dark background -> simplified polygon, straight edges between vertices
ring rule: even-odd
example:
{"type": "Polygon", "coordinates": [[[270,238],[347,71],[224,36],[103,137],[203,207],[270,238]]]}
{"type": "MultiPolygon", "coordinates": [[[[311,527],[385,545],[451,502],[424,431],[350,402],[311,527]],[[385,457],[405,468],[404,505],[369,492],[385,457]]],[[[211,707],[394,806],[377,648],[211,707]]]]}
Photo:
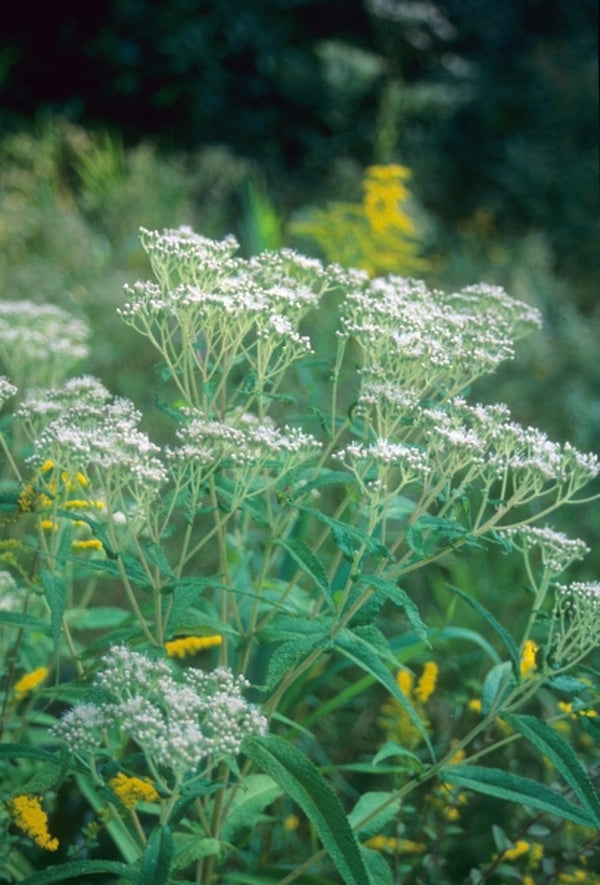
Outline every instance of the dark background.
{"type": "Polygon", "coordinates": [[[591,282],[597,272],[598,216],[597,10],[593,0],[496,0],[446,0],[436,3],[399,3],[395,0],[170,0],[109,0],[92,4],[61,2],[12,3],[3,14],[0,60],[0,121],[5,131],[18,128],[45,113],[58,113],[85,126],[105,126],[122,133],[128,145],[152,135],[165,150],[223,143],[261,163],[270,183],[284,178],[293,184],[279,199],[298,202],[298,188],[306,199],[327,191],[328,175],[335,160],[347,155],[361,164],[399,159],[415,171],[414,189],[423,205],[451,226],[484,206],[501,230],[515,235],[534,226],[546,231],[558,272],[577,275],[582,283],[581,308],[591,310],[591,282]]]}

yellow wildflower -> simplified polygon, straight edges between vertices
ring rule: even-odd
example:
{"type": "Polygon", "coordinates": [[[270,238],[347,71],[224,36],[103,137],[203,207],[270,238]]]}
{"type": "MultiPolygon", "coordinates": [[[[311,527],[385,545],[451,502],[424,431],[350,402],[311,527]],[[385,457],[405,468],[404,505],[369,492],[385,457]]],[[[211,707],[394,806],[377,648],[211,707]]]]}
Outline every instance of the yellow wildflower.
{"type": "Polygon", "coordinates": [[[386,851],[401,854],[423,854],[426,850],[426,845],[411,840],[403,839],[398,839],[394,837],[389,837],[382,834],[376,834],[365,841],[365,847],[378,851],[386,851]]]}
{"type": "Polygon", "coordinates": [[[72,542],[72,549],[77,550],[102,550],[103,546],[100,540],[93,538],[94,539],[80,540],[76,540],[72,542]]]}
{"type": "Polygon", "coordinates": [[[40,525],[43,530],[50,531],[57,531],[59,527],[57,522],[51,519],[44,519],[40,521],[40,525]]]}
{"type": "Polygon", "coordinates": [[[507,861],[511,861],[516,859],[529,852],[530,844],[527,840],[518,840],[512,848],[506,849],[503,853],[503,859],[507,861]]]}
{"type": "Polygon", "coordinates": [[[25,832],[30,839],[40,847],[50,851],[56,851],[60,845],[58,839],[51,837],[48,828],[48,818],[41,806],[41,796],[19,795],[12,798],[9,803],[11,812],[17,826],[25,832]]]}
{"type": "Polygon", "coordinates": [[[109,781],[109,787],[127,809],[133,809],[137,803],[141,801],[154,802],[158,800],[159,796],[152,783],[148,780],[126,775],[122,772],[119,773],[109,781]]]}
{"type": "Polygon", "coordinates": [[[467,709],[473,712],[477,713],[481,713],[482,708],[482,704],[481,699],[475,698],[468,701],[467,705],[467,709]]]}
{"type": "Polygon", "coordinates": [[[283,821],[283,827],[286,831],[290,831],[292,832],[298,829],[300,821],[297,815],[291,814],[286,817],[283,821]]]}
{"type": "Polygon", "coordinates": [[[165,643],[165,648],[169,656],[174,657],[182,658],[196,653],[207,648],[221,645],[223,638],[221,635],[211,635],[209,636],[189,636],[169,641],[165,643]]]}
{"type": "Polygon", "coordinates": [[[400,690],[406,697],[410,697],[412,693],[413,681],[413,675],[407,669],[402,669],[397,672],[396,679],[397,684],[400,690]]]}
{"type": "Polygon", "coordinates": [[[532,639],[526,639],[521,656],[520,669],[521,677],[532,676],[533,672],[536,668],[536,654],[538,650],[538,646],[532,639]]]}
{"type": "Polygon", "coordinates": [[[71,499],[65,503],[65,508],[70,509],[88,510],[91,509],[104,509],[105,505],[104,501],[100,500],[71,499]]]}
{"type": "Polygon", "coordinates": [[[14,685],[14,691],[19,697],[19,699],[24,697],[44,682],[48,675],[48,668],[41,666],[21,677],[14,685]]]}
{"type": "Polygon", "coordinates": [[[422,703],[426,703],[429,699],[435,690],[438,674],[438,667],[436,663],[432,661],[428,661],[425,665],[422,673],[416,685],[415,694],[416,698],[422,703]]]}

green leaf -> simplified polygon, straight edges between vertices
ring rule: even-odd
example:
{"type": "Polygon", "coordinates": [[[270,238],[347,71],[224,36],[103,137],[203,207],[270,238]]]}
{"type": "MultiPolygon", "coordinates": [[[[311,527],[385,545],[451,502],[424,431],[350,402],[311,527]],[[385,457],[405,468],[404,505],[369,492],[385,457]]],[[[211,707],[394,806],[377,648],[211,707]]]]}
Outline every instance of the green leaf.
{"type": "Polygon", "coordinates": [[[516,672],[520,672],[520,655],[516,643],[510,634],[498,621],[493,614],[486,609],[482,604],[454,585],[447,585],[483,617],[494,630],[502,640],[515,666],[516,672]]]}
{"type": "Polygon", "coordinates": [[[220,834],[223,841],[238,845],[243,836],[250,831],[257,821],[259,814],[282,794],[282,788],[267,774],[257,774],[246,777],[241,786],[235,786],[236,797],[228,813],[220,834]]]}
{"type": "Polygon", "coordinates": [[[139,882],[139,871],[126,864],[117,861],[99,860],[79,860],[51,866],[23,879],[21,885],[47,885],[69,879],[75,879],[99,873],[108,873],[133,882],[139,882]]]}
{"type": "MultiPolygon", "coordinates": [[[[424,724],[406,696],[402,693],[387,666],[383,663],[380,649],[376,647],[357,632],[344,629],[335,637],[334,644],[338,650],[383,685],[404,708],[425,742],[433,759],[434,757],[433,748],[424,724]]],[[[390,651],[390,658],[394,659],[390,651]]]]}
{"type": "Polygon", "coordinates": [[[44,621],[36,617],[18,612],[0,611],[0,623],[3,623],[33,631],[41,632],[47,635],[51,635],[51,627],[44,621]]]}
{"type": "Polygon", "coordinates": [[[159,567],[162,573],[170,577],[175,577],[161,545],[154,542],[148,542],[145,547],[149,560],[159,567]]]}
{"type": "Polygon", "coordinates": [[[89,609],[74,608],[68,611],[66,615],[69,626],[82,630],[108,630],[125,625],[132,617],[128,612],[121,608],[104,606],[100,606],[89,609]]]}
{"type": "Polygon", "coordinates": [[[330,588],[325,569],[321,562],[315,554],[305,543],[298,539],[274,539],[273,544],[284,548],[299,568],[309,577],[316,587],[320,590],[331,609],[334,609],[330,588]]]}
{"type": "Polygon", "coordinates": [[[389,549],[374,537],[358,527],[350,525],[343,521],[335,519],[314,508],[302,508],[302,511],[311,515],[329,527],[335,544],[347,560],[353,561],[357,553],[364,547],[366,553],[393,560],[393,555],[389,549]]]}
{"type": "Polygon", "coordinates": [[[420,558],[424,558],[441,549],[448,547],[454,548],[457,543],[472,546],[481,546],[472,535],[470,530],[455,519],[449,519],[428,514],[424,514],[406,529],[407,542],[415,554],[420,558]]]}
{"type": "Polygon", "coordinates": [[[429,631],[426,625],[423,621],[416,605],[410,597],[395,581],[382,578],[375,576],[363,576],[359,582],[361,586],[371,586],[384,594],[386,598],[399,608],[403,609],[415,633],[427,646],[431,647],[428,636],[429,631]]]}
{"type": "Polygon", "coordinates": [[[394,881],[391,869],[389,864],[383,856],[381,852],[367,848],[361,845],[360,850],[369,876],[368,885],[394,885],[394,881]]]}
{"type": "Polygon", "coordinates": [[[65,611],[66,599],[66,588],[64,579],[62,577],[42,568],[39,572],[40,579],[43,586],[50,611],[52,636],[57,669],[58,669],[60,640],[62,628],[62,619],[65,611]]]}
{"type": "Polygon", "coordinates": [[[512,664],[508,661],[495,665],[488,673],[485,678],[482,691],[482,712],[486,715],[495,707],[499,707],[503,700],[515,685],[512,664]]]}
{"type": "Polygon", "coordinates": [[[600,799],[587,773],[581,764],[570,744],[553,728],[545,722],[529,715],[504,714],[502,718],[506,720],[512,727],[535,745],[554,765],[578,798],[595,819],[597,828],[600,828],[600,799]]]}
{"type": "Polygon", "coordinates": [[[29,758],[51,763],[56,761],[56,754],[33,746],[17,743],[0,743],[0,757],[17,758],[29,758]]]}
{"type": "Polygon", "coordinates": [[[371,764],[375,768],[382,761],[391,757],[399,757],[407,759],[406,768],[420,772],[423,768],[423,764],[417,756],[403,746],[389,740],[380,751],[374,756],[371,764]]]}
{"type": "Polygon", "coordinates": [[[199,604],[203,593],[207,587],[218,587],[222,586],[216,578],[192,577],[174,581],[170,586],[171,592],[164,595],[163,600],[163,617],[166,617],[168,611],[168,621],[165,625],[171,633],[178,629],[185,616],[193,606],[199,604]]]}
{"type": "Polygon", "coordinates": [[[268,735],[262,738],[247,737],[242,748],[249,759],[269,774],[302,809],[309,819],[328,854],[346,885],[365,885],[369,878],[358,845],[339,800],[317,769],[299,750],[282,738],[274,735],[268,735]]]}
{"type": "Polygon", "coordinates": [[[290,670],[299,658],[304,657],[317,648],[321,647],[325,648],[330,642],[327,631],[320,630],[316,623],[313,635],[304,636],[284,643],[276,648],[271,657],[263,690],[270,690],[277,685],[285,673],[290,670]]]}
{"type": "Polygon", "coordinates": [[[482,767],[474,765],[453,765],[443,770],[441,776],[444,782],[452,784],[484,794],[531,807],[573,822],[584,827],[596,828],[595,818],[587,811],[572,803],[551,789],[528,778],[498,769],[482,767]]]}
{"type": "Polygon", "coordinates": [[[165,885],[169,880],[169,874],[174,852],[173,838],[170,829],[166,824],[153,829],[148,840],[144,853],[138,880],[139,885],[165,885]]]}
{"type": "Polygon", "coordinates": [[[373,835],[382,831],[389,821],[396,817],[400,809],[400,799],[394,797],[393,793],[381,791],[363,793],[348,816],[349,823],[361,841],[369,838],[373,835]]]}
{"type": "MultiPolygon", "coordinates": [[[[175,858],[172,865],[174,870],[184,869],[196,861],[205,857],[215,855],[219,855],[223,849],[223,843],[216,839],[211,837],[204,837],[196,832],[193,836],[188,836],[185,842],[180,846],[176,848],[175,858]]],[[[181,838],[177,841],[181,842],[181,838]]]]}

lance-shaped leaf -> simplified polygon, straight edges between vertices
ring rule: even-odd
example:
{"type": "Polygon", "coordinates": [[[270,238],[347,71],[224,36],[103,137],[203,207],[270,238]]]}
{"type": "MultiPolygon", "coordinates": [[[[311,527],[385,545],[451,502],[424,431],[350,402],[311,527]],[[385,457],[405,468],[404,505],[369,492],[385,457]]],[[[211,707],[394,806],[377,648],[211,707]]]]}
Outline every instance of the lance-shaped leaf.
{"type": "Polygon", "coordinates": [[[311,822],[317,834],[346,885],[364,885],[369,879],[357,842],[339,800],[313,763],[289,742],[275,735],[268,735],[262,738],[246,737],[243,748],[246,755],[263,770],[300,806],[311,822]]]}
{"type": "Polygon", "coordinates": [[[343,629],[335,638],[334,642],[335,648],[383,685],[404,708],[425,742],[433,759],[434,751],[424,724],[409,700],[400,689],[396,681],[391,674],[388,666],[390,662],[396,663],[388,647],[386,654],[382,649],[380,643],[375,644],[371,641],[373,630],[369,633],[363,628],[359,628],[361,632],[357,630],[343,629]]]}
{"type": "Polygon", "coordinates": [[[595,819],[597,828],[600,828],[600,798],[589,777],[569,743],[553,728],[545,722],[529,715],[503,714],[503,718],[517,731],[530,741],[551,761],[580,801],[595,819]]]}
{"type": "Polygon", "coordinates": [[[567,800],[564,796],[531,779],[498,769],[466,764],[451,766],[443,770],[441,776],[445,782],[491,796],[531,807],[573,822],[584,827],[593,828],[597,825],[594,816],[584,809],[567,800]]]}

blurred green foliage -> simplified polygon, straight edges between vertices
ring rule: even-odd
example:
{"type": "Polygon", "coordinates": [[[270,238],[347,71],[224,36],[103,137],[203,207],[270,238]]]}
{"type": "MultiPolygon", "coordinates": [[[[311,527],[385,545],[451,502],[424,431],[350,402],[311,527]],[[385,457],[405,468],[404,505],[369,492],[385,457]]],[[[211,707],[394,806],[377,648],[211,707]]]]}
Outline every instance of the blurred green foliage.
{"type": "Polygon", "coordinates": [[[56,7],[49,4],[13,4],[3,17],[3,47],[0,58],[0,123],[13,130],[41,111],[61,112],[73,121],[117,130],[129,145],[151,135],[170,149],[224,143],[239,155],[256,160],[283,214],[306,203],[354,198],[334,187],[333,166],[342,179],[353,161],[361,169],[373,163],[403,162],[414,171],[414,194],[428,210],[454,228],[482,208],[491,213],[503,235],[518,236],[534,227],[547,235],[552,267],[578,280],[572,295],[589,314],[595,310],[595,282],[598,270],[597,97],[596,5],[591,1],[531,0],[527,3],[462,0],[417,3],[394,0],[216,0],[177,0],[168,4],[139,0],[108,0],[83,14],[71,0],[56,7]]]}

